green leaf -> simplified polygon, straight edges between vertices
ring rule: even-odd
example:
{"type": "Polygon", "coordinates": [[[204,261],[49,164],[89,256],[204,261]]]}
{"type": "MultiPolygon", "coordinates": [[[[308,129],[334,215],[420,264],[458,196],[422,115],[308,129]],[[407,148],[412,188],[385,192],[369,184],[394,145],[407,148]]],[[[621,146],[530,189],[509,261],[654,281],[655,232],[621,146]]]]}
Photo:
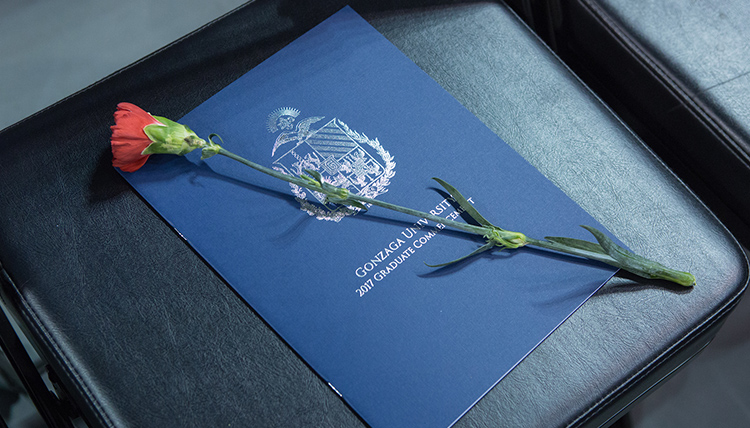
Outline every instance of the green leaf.
{"type": "Polygon", "coordinates": [[[442,267],[459,262],[473,256],[489,250],[493,248],[495,244],[489,241],[488,243],[479,248],[471,253],[467,255],[451,261],[445,263],[434,265],[424,263],[429,267],[437,268],[442,267]]]}
{"type": "Polygon", "coordinates": [[[440,185],[446,189],[456,201],[460,207],[482,226],[493,226],[490,222],[483,217],[474,207],[456,188],[439,178],[433,177],[433,180],[437,181],[440,185]]]}
{"type": "Polygon", "coordinates": [[[328,196],[326,199],[326,201],[331,203],[349,206],[351,206],[367,211],[367,207],[358,201],[348,198],[339,198],[328,196]]]}
{"type": "Polygon", "coordinates": [[[689,273],[671,269],[657,262],[635,254],[619,246],[603,233],[595,228],[588,226],[581,226],[594,235],[597,240],[607,253],[613,258],[622,264],[622,268],[630,272],[643,277],[653,279],[662,279],[674,282],[684,286],[691,286],[695,284],[696,280],[695,276],[689,273]]]}
{"type": "Polygon", "coordinates": [[[349,206],[351,206],[367,211],[367,207],[361,203],[357,201],[353,200],[352,200],[345,201],[345,204],[349,206]]]}
{"type": "Polygon", "coordinates": [[[315,170],[309,169],[305,169],[304,171],[314,178],[314,179],[318,181],[318,183],[322,185],[323,181],[322,182],[322,177],[321,173],[315,170]]]}
{"type": "Polygon", "coordinates": [[[595,228],[583,225],[582,227],[592,233],[606,253],[619,262],[643,270],[647,269],[656,262],[654,262],[641,256],[639,256],[623,248],[618,245],[602,232],[595,228]]]}

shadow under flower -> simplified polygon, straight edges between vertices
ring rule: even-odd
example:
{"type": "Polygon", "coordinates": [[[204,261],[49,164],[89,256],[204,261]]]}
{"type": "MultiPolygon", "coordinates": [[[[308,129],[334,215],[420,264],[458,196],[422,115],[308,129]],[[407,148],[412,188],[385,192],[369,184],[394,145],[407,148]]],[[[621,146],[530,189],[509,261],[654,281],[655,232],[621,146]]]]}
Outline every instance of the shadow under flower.
{"type": "Polygon", "coordinates": [[[686,287],[669,281],[663,280],[642,278],[642,277],[621,269],[615,274],[613,278],[604,285],[594,296],[604,296],[613,294],[634,292],[641,291],[645,289],[655,289],[666,290],[676,294],[682,295],[691,293],[695,287],[686,287]]]}

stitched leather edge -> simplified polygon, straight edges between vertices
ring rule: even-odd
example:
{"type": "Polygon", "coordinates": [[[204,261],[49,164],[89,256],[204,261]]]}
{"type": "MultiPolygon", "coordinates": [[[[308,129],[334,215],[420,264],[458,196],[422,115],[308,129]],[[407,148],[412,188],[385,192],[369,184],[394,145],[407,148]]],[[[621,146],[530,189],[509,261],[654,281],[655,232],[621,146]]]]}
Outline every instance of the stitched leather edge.
{"type": "MultiPolygon", "coordinates": [[[[645,65],[648,71],[665,84],[666,88],[671,92],[712,131],[724,137],[731,145],[724,145],[750,167],[750,154],[745,153],[736,143],[736,136],[723,121],[715,117],[705,105],[694,97],[690,91],[678,84],[679,80],[666,70],[661,62],[649,55],[640,43],[632,39],[622,27],[603,9],[589,0],[579,0],[579,4],[595,19],[602,23],[602,27],[621,43],[637,60],[645,65]]],[[[658,369],[672,356],[692,343],[690,339],[709,329],[731,312],[750,283],[748,255],[734,238],[712,212],[708,210],[716,220],[733,239],[736,250],[743,254],[745,283],[726,303],[704,318],[680,340],[674,342],[654,359],[612,389],[578,416],[569,422],[567,426],[581,426],[599,414],[602,408],[613,402],[625,392],[630,385],[637,384],[638,380],[644,378],[658,369]]],[[[680,182],[692,196],[699,200],[702,206],[707,209],[704,203],[677,177],[680,182]]],[[[652,155],[658,159],[651,149],[646,147],[652,155]]],[[[660,163],[672,173],[663,162],[659,159],[660,163]]],[[[611,114],[615,114],[608,108],[611,114]]],[[[603,103],[598,97],[599,102],[603,103]]]]}
{"type": "MultiPolygon", "coordinates": [[[[69,374],[61,375],[72,380],[66,383],[66,388],[74,387],[78,397],[86,399],[94,410],[86,415],[95,417],[101,425],[115,428],[114,417],[101,402],[91,391],[85,379],[71,362],[70,358],[55,339],[39,315],[26,300],[0,261],[0,285],[4,290],[6,286],[12,289],[13,295],[8,297],[14,301],[15,305],[9,305],[11,310],[17,312],[24,321],[24,327],[30,330],[36,339],[45,342],[49,345],[52,352],[43,354],[50,362],[68,370],[69,374]]],[[[205,29],[212,26],[237,11],[253,4],[256,0],[250,0],[181,37],[132,63],[89,85],[21,120],[3,129],[0,133],[5,133],[26,122],[78,96],[158,55],[162,52],[201,32],[205,29]]]]}
{"type": "Polygon", "coordinates": [[[595,19],[600,22],[603,29],[609,33],[651,74],[667,88],[674,96],[680,102],[708,129],[720,137],[722,144],[736,157],[741,160],[746,168],[750,168],[750,153],[746,152],[737,142],[743,139],[723,120],[719,117],[689,89],[658,59],[649,53],[648,49],[630,35],[626,29],[602,7],[593,0],[578,0],[579,4],[595,19]]]}
{"type": "Polygon", "coordinates": [[[692,340],[687,339],[699,336],[702,332],[706,331],[722,320],[725,315],[729,314],[739,301],[739,298],[749,285],[747,280],[740,291],[736,294],[718,310],[703,319],[682,338],[686,339],[676,341],[665,350],[652,360],[652,363],[646,365],[611,390],[603,397],[581,413],[578,417],[569,422],[567,426],[581,426],[599,414],[601,409],[615,401],[632,385],[637,384],[639,380],[646,377],[663,366],[666,361],[673,355],[677,354],[683,349],[690,345],[692,340]]]}
{"type": "Polygon", "coordinates": [[[49,332],[40,318],[27,302],[5,268],[0,263],[0,280],[3,290],[3,295],[15,302],[9,308],[24,320],[23,328],[30,329],[36,339],[42,339],[54,353],[42,353],[47,360],[55,359],[49,363],[56,364],[69,370],[64,377],[69,377],[73,382],[66,383],[66,388],[75,387],[78,397],[85,397],[96,411],[91,414],[97,418],[100,424],[111,427],[115,426],[111,418],[98,400],[92,393],[74,365],[70,364],[71,359],[49,332]],[[7,293],[6,288],[12,289],[13,295],[7,293]],[[30,318],[32,322],[28,322],[27,318],[30,318]]]}

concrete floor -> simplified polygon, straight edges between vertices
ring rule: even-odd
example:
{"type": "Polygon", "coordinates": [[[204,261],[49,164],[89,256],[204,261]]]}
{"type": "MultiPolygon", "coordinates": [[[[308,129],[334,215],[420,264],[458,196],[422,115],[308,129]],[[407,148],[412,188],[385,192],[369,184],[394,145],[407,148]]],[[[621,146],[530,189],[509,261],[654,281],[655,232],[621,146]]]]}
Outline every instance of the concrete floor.
{"type": "MultiPolygon", "coordinates": [[[[240,0],[132,0],[125,2],[114,0],[1,0],[0,6],[0,130],[85,87],[231,10],[244,2],[240,0]]],[[[675,376],[634,408],[621,424],[635,428],[658,428],[744,427],[750,426],[750,364],[746,363],[750,355],[750,303],[745,301],[740,304],[711,345],[675,376]]],[[[42,427],[27,400],[22,396],[10,409],[10,427],[42,427]]]]}

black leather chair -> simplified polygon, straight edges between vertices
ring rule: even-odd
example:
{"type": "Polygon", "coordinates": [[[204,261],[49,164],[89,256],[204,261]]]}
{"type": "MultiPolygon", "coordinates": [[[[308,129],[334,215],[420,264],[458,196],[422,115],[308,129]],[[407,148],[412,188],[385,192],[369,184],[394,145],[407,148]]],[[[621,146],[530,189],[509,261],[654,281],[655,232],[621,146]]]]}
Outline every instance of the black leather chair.
{"type": "Polygon", "coordinates": [[[747,191],[750,180],[750,78],[750,50],[747,42],[750,32],[745,24],[750,17],[750,3],[738,1],[687,2],[676,0],[660,0],[643,3],[624,0],[546,0],[533,2],[536,19],[544,37],[573,67],[699,195],[720,217],[745,246],[750,245],[750,199],[747,191]]]}
{"type": "MultiPolygon", "coordinates": [[[[60,388],[92,427],[280,426],[353,427],[365,425],[254,312],[157,216],[110,166],[109,129],[115,104],[126,99],[168,117],[178,118],[344,5],[345,1],[297,1],[256,1],[0,133],[0,260],[3,297],[38,346],[60,388]]],[[[735,239],[693,193],[503,4],[412,1],[373,4],[357,1],[349,3],[417,64],[550,179],[636,252],[695,273],[699,285],[690,289],[619,273],[514,369],[455,425],[460,427],[605,426],[614,422],[632,403],[682,365],[708,343],[741,296],[748,281],[748,260],[735,239]]]]}

